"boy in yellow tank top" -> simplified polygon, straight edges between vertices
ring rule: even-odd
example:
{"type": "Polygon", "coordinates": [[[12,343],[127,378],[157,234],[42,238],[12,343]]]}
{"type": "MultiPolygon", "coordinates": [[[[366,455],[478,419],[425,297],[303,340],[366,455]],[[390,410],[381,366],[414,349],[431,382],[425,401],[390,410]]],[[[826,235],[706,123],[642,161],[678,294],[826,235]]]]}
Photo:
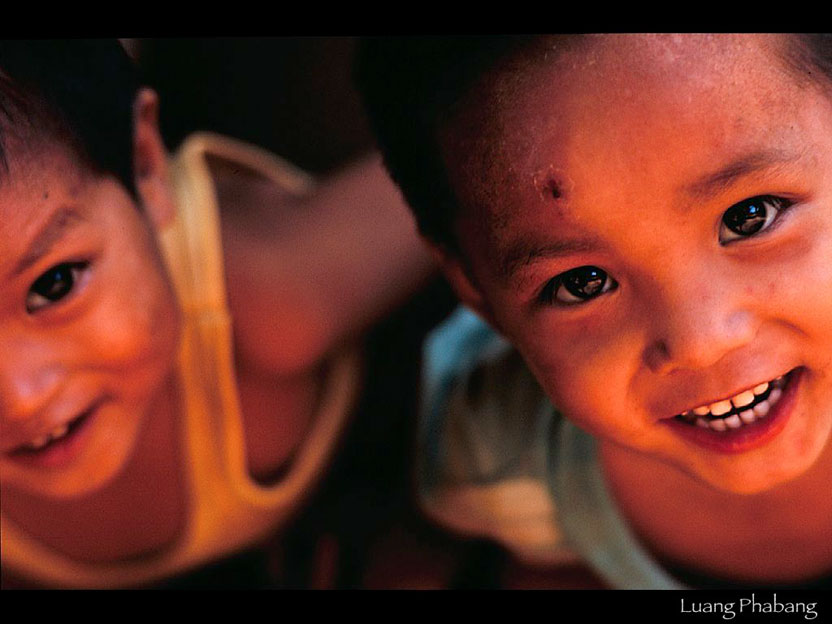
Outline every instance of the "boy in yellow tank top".
{"type": "Polygon", "coordinates": [[[3,581],[70,587],[137,586],[165,578],[259,542],[289,518],[324,469],[355,398],[359,372],[353,337],[403,298],[431,269],[378,161],[366,160],[322,186],[270,154],[212,135],[193,137],[171,161],[158,134],[156,94],[139,86],[117,42],[0,43],[0,345],[0,487],[3,581]]]}

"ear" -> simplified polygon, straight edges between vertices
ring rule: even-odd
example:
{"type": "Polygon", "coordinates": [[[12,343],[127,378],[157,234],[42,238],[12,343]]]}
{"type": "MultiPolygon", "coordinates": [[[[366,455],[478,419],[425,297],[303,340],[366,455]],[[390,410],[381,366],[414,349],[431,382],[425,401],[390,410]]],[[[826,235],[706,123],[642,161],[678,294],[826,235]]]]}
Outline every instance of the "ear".
{"type": "Polygon", "coordinates": [[[133,155],[135,187],[146,213],[156,228],[164,226],[173,218],[175,211],[172,189],[170,184],[167,153],[159,131],[158,120],[159,101],[155,91],[145,88],[139,90],[134,103],[133,113],[134,133],[133,155]]]}
{"type": "Polygon", "coordinates": [[[437,262],[446,278],[461,301],[475,312],[495,329],[501,331],[489,305],[465,264],[458,254],[450,252],[445,248],[427,239],[423,239],[434,258],[437,262]]]}

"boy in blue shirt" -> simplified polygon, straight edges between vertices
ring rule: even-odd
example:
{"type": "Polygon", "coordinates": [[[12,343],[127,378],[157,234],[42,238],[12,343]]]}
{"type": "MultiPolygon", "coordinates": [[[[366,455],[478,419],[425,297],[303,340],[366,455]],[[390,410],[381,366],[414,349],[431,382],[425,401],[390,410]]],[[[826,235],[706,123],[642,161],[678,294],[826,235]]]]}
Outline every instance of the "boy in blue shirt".
{"type": "Polygon", "coordinates": [[[824,35],[587,35],[368,41],[358,73],[389,169],[404,191],[431,249],[467,310],[452,317],[427,344],[426,395],[419,463],[419,490],[427,513],[460,532],[497,538],[527,562],[555,564],[583,559],[612,587],[669,587],[718,584],[789,586],[821,583],[832,568],[832,504],[827,483],[832,472],[832,71],[832,42],[824,35]]]}

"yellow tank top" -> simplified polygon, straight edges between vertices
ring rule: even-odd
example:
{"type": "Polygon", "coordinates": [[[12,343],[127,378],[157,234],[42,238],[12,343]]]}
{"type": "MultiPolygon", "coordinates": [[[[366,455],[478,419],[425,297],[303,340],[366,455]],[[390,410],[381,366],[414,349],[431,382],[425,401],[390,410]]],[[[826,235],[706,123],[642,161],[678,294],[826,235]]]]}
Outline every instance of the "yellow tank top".
{"type": "Polygon", "coordinates": [[[285,476],[274,486],[261,486],[250,478],[247,468],[245,443],[234,369],[231,321],[227,305],[216,193],[206,159],[210,155],[255,171],[293,194],[308,193],[312,181],[303,173],[265,151],[217,135],[199,134],[188,139],[171,162],[177,204],[177,216],[158,238],[183,311],[183,328],[178,365],[183,401],[182,449],[188,514],[183,531],[175,545],[154,557],[102,564],[76,561],[41,544],[0,514],[0,543],[3,567],[17,575],[49,586],[95,588],[120,587],[142,584],[167,577],[229,554],[262,540],[279,527],[296,508],[325,469],[356,398],[359,374],[359,359],[355,348],[333,356],[311,427],[285,476]]]}

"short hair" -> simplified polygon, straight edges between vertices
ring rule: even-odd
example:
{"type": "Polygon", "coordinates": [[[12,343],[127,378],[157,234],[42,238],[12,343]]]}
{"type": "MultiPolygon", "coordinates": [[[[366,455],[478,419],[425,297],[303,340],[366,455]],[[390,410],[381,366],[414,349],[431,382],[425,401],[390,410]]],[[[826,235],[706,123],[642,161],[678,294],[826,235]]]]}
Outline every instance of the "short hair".
{"type": "MultiPolygon", "coordinates": [[[[537,36],[493,36],[489,37],[431,37],[367,38],[359,45],[355,73],[355,78],[390,174],[402,190],[423,235],[453,252],[460,253],[453,228],[459,205],[447,176],[437,137],[440,127],[455,113],[455,108],[478,79],[495,69],[500,62],[528,47],[537,36]]],[[[780,52],[780,60],[799,80],[832,86],[832,34],[802,34],[791,37],[780,52]]]]}
{"type": "Polygon", "coordinates": [[[33,141],[45,139],[69,146],[83,163],[97,173],[113,175],[135,197],[133,169],[133,105],[140,83],[138,71],[117,40],[76,40],[0,40],[0,175],[9,171],[8,157],[12,141],[23,150],[33,141]]]}
{"type": "Polygon", "coordinates": [[[375,37],[361,40],[357,52],[355,78],[379,146],[391,176],[400,187],[416,219],[420,232],[429,239],[456,251],[456,238],[453,233],[457,202],[446,173],[437,138],[437,129],[449,116],[454,106],[480,76],[484,75],[502,58],[529,42],[529,36],[463,37],[375,37]]]}

